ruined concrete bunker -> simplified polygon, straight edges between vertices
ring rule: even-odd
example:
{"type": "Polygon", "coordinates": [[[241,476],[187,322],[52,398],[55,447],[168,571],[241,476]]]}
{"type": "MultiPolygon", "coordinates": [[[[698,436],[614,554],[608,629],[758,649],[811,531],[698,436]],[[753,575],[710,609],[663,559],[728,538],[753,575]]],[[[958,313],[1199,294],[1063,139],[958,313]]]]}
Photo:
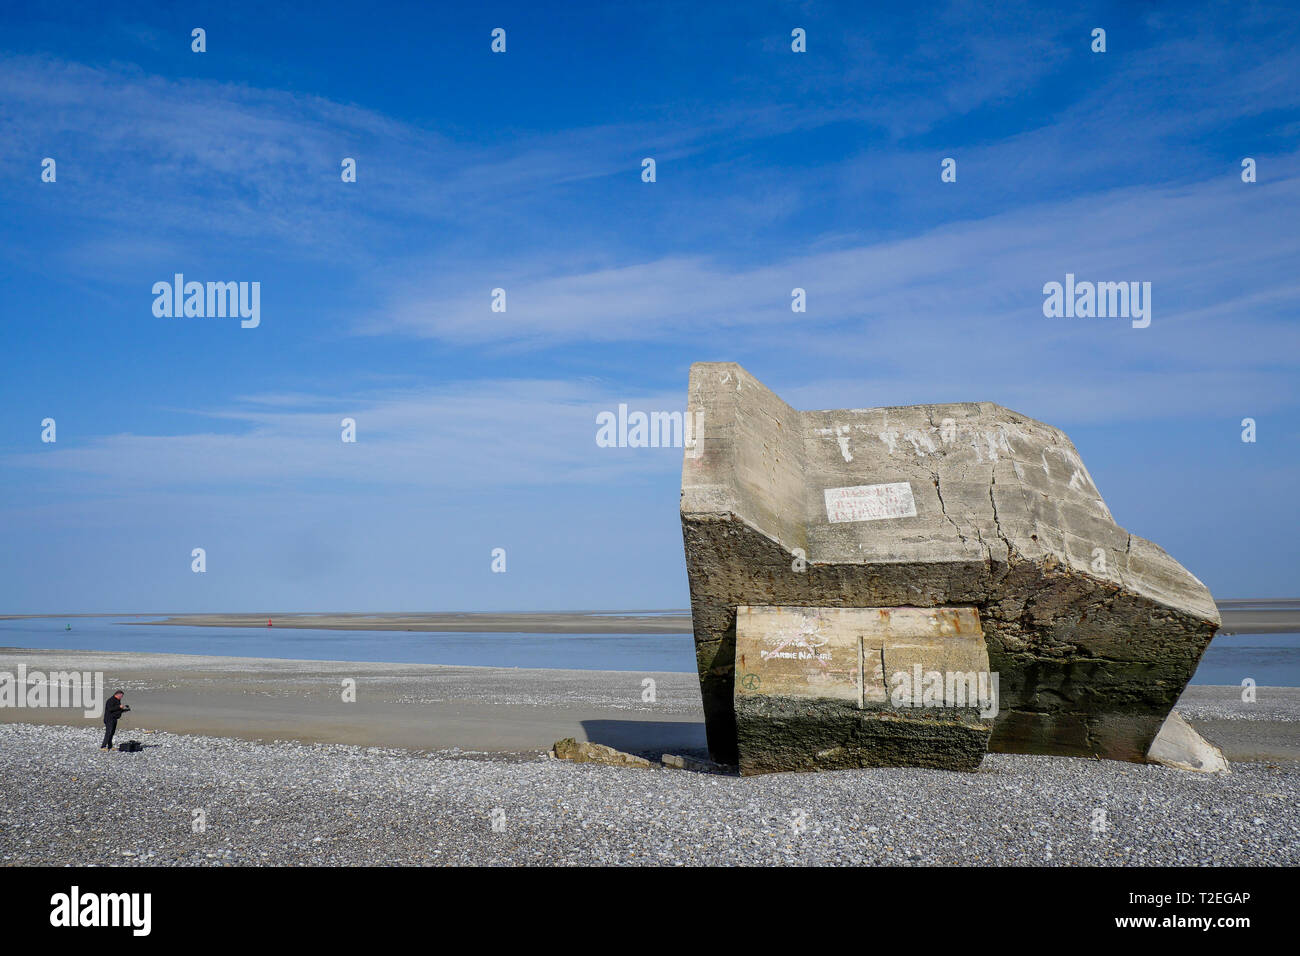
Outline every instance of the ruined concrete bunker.
{"type": "Polygon", "coordinates": [[[987,751],[1085,756],[1143,761],[1219,625],[1219,613],[1206,587],[1161,548],[1117,526],[1071,440],[1056,428],[989,402],[800,412],[790,407],[736,363],[698,363],[691,368],[687,412],[698,427],[684,454],[681,511],[697,659],[711,756],[746,773],[889,765],[974,769],[987,751]],[[981,692],[980,674],[988,691],[996,677],[996,713],[981,692]]]}

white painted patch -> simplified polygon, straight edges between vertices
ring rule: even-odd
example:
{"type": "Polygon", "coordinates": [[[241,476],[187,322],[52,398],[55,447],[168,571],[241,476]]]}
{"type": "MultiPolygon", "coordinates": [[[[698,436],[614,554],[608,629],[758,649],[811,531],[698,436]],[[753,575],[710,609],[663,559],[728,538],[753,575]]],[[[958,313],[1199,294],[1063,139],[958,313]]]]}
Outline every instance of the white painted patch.
{"type": "Polygon", "coordinates": [[[853,457],[849,449],[848,439],[849,425],[836,426],[836,439],[845,462],[851,462],[853,457]]]}
{"type": "Polygon", "coordinates": [[[911,444],[918,457],[926,457],[927,453],[934,453],[937,449],[934,440],[926,431],[912,430],[905,433],[903,437],[911,444]]]}
{"type": "Polygon", "coordinates": [[[899,434],[897,431],[885,431],[878,434],[881,441],[887,445],[891,454],[896,453],[899,434]]]}
{"type": "Polygon", "coordinates": [[[916,516],[917,512],[911,486],[906,482],[824,489],[824,493],[828,519],[832,523],[867,521],[916,516]]]}

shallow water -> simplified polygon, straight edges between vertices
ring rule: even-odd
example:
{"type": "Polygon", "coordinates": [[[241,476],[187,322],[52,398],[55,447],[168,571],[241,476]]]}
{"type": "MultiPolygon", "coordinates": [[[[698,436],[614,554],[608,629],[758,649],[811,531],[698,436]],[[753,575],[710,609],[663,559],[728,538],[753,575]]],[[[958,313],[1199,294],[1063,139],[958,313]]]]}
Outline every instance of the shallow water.
{"type": "Polygon", "coordinates": [[[0,621],[0,645],[26,648],[98,650],[312,660],[414,663],[450,665],[590,670],[638,670],[691,672],[696,668],[691,635],[528,634],[483,632],[371,631],[314,629],[184,626],[143,624],[140,618],[123,617],[0,621]]]}
{"type": "MultiPolygon", "coordinates": [[[[0,621],[0,646],[48,649],[75,649],[314,660],[332,660],[555,669],[690,672],[696,668],[691,635],[603,635],[327,630],[322,629],[207,627],[144,624],[139,617],[108,618],[37,619],[0,621]]],[[[1240,685],[1246,677],[1261,686],[1300,686],[1300,635],[1220,635],[1212,643],[1191,683],[1240,685]]]]}
{"type": "Polygon", "coordinates": [[[1258,686],[1300,686],[1300,634],[1267,634],[1263,635],[1220,635],[1212,641],[1192,680],[1193,684],[1240,685],[1244,679],[1251,678],[1258,686]]]}

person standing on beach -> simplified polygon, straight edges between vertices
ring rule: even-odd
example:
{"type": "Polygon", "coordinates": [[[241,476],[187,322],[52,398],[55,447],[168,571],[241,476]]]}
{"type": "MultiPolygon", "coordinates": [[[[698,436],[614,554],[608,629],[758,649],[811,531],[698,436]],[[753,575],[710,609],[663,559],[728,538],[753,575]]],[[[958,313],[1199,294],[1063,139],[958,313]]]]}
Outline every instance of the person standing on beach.
{"type": "Polygon", "coordinates": [[[111,750],[117,723],[122,714],[130,710],[129,706],[122,704],[124,691],[118,690],[106,701],[103,719],[106,729],[100,750],[111,750]]]}

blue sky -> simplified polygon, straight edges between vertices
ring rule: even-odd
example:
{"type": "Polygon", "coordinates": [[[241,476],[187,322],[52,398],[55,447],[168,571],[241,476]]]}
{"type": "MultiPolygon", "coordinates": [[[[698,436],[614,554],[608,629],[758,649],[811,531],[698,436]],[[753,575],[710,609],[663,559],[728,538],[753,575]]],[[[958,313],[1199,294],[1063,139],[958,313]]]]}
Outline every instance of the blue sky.
{"type": "Polygon", "coordinates": [[[682,409],[691,362],[737,360],[797,408],[993,400],[1068,431],[1120,525],[1163,546],[1222,598],[1296,595],[1300,256],[1300,15],[1285,5],[1063,5],[604,4],[358,5],[224,4],[61,4],[0,14],[0,287],[4,288],[0,426],[0,611],[383,610],[686,607],[688,600],[677,512],[681,451],[596,447],[595,414],[623,402],[645,410],[682,409]],[[190,279],[261,282],[261,323],[153,316],[151,285],[180,271],[190,279]],[[1044,318],[1042,286],[1065,277],[1152,282],[1152,322],[1044,318]],[[358,442],[339,441],[342,417],[357,419],[358,442]],[[207,573],[190,572],[191,548],[207,549],[207,573]],[[942,158],[957,159],[957,183],[940,183],[942,158]],[[807,289],[808,312],[789,311],[794,286],[807,289]],[[342,157],[357,159],[357,183],[340,181],[342,157]],[[507,53],[489,51],[492,28],[507,30],[507,53]],[[1257,160],[1258,182],[1241,182],[1241,158],[1257,160]],[[494,547],[507,549],[507,574],[490,572],[494,547]],[[190,52],[192,28],[206,29],[207,53],[190,52]],[[1242,418],[1257,420],[1258,442],[1240,441],[1242,418]],[[1107,52],[1090,51],[1092,28],[1107,29],[1107,52]],[[43,418],[57,420],[57,443],[40,442],[43,418]],[[489,311],[495,287],[507,289],[507,313],[489,311]],[[807,30],[807,53],[790,51],[793,28],[807,30]],[[57,160],[57,182],[41,182],[42,158],[57,160]],[[657,182],[640,180],[645,156],[657,160],[657,182]]]}

